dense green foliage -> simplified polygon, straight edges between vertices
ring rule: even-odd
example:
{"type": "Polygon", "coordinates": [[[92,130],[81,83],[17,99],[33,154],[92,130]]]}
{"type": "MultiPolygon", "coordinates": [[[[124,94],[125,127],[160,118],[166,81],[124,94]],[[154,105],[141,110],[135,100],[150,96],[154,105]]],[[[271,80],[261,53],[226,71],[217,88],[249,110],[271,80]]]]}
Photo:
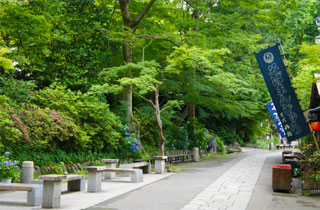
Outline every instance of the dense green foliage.
{"type": "Polygon", "coordinates": [[[157,0],[148,9],[144,10],[150,1],[96,0],[54,0],[50,1],[36,0],[2,0],[0,7],[0,152],[10,150],[18,160],[33,159],[39,164],[55,162],[85,161],[99,157],[138,158],[145,152],[153,152],[158,149],[160,140],[165,138],[165,150],[190,149],[195,146],[209,150],[213,140],[219,151],[223,151],[223,145],[238,143],[242,145],[259,140],[269,131],[269,126],[265,121],[269,119],[265,104],[271,100],[253,53],[281,39],[282,45],[303,103],[307,107],[309,102],[313,73],[319,72],[319,46],[314,44],[314,38],[318,33],[314,21],[320,9],[320,1],[276,0],[257,1],[253,0],[157,0]],[[122,10],[121,4],[128,4],[129,11],[122,10]],[[133,117],[129,117],[131,105],[133,117]]]}

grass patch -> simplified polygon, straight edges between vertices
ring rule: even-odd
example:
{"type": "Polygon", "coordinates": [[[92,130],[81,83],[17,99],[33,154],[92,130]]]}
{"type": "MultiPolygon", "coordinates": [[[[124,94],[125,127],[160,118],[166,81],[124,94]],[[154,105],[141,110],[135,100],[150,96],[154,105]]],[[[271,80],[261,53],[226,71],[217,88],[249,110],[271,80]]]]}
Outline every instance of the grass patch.
{"type": "Polygon", "coordinates": [[[182,172],[182,169],[179,167],[175,165],[169,164],[165,166],[167,167],[166,168],[168,172],[182,172]]]}

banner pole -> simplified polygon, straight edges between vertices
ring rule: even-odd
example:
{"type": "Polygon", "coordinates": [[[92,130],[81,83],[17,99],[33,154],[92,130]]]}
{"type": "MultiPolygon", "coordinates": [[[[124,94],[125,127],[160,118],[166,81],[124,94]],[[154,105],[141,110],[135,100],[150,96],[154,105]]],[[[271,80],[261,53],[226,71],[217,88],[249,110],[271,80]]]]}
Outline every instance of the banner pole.
{"type": "MultiPolygon", "coordinates": [[[[281,45],[281,41],[282,40],[278,39],[278,42],[283,55],[282,54],[284,62],[287,68],[287,70],[291,78],[293,78],[291,72],[290,67],[288,65],[287,59],[286,59],[283,46],[281,45]]],[[[312,136],[314,141],[316,145],[317,151],[320,151],[319,145],[316,137],[314,132],[312,132],[312,136]]],[[[310,124],[308,115],[306,116],[310,130],[312,131],[311,124],[310,124]]],[[[304,111],[305,109],[303,103],[300,103],[300,107],[301,106],[304,111]]],[[[297,91],[296,93],[299,100],[300,100],[300,95],[297,91]]],[[[292,83],[294,86],[294,82],[292,79],[292,83]]]]}

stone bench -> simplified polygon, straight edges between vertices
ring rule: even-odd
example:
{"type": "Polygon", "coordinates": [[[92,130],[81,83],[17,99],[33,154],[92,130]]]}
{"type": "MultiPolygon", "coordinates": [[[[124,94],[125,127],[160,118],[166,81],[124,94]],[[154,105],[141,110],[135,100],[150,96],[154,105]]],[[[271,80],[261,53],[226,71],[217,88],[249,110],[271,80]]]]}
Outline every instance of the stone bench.
{"type": "MultiPolygon", "coordinates": [[[[116,168],[117,163],[118,165],[119,160],[117,159],[103,159],[101,160],[104,164],[105,162],[105,168],[116,168]]],[[[115,178],[116,175],[115,172],[105,172],[104,179],[108,180],[109,178],[109,180],[115,178]]]]}
{"type": "Polygon", "coordinates": [[[87,191],[90,192],[100,192],[101,190],[101,185],[102,173],[105,172],[125,173],[127,173],[131,174],[131,182],[136,183],[142,182],[143,180],[143,174],[141,169],[129,169],[113,168],[109,168],[98,166],[88,166],[84,168],[88,171],[88,184],[87,191]]]}
{"type": "Polygon", "coordinates": [[[43,190],[42,186],[40,186],[36,184],[29,184],[11,183],[0,183],[0,190],[17,191],[27,191],[27,206],[37,206],[41,205],[42,199],[42,190],[43,190]]]}
{"type": "MultiPolygon", "coordinates": [[[[124,169],[142,169],[143,173],[146,174],[150,174],[152,172],[151,163],[149,162],[136,162],[134,163],[126,164],[122,164],[118,167],[124,169]]],[[[120,174],[119,175],[119,176],[124,177],[129,177],[129,174],[127,173],[122,173],[120,174]]]]}
{"type": "Polygon", "coordinates": [[[43,181],[43,186],[42,207],[45,208],[59,208],[61,204],[61,185],[62,181],[67,181],[68,187],[68,191],[84,191],[85,187],[85,179],[83,175],[41,175],[43,176],[39,176],[39,179],[43,181]]]}

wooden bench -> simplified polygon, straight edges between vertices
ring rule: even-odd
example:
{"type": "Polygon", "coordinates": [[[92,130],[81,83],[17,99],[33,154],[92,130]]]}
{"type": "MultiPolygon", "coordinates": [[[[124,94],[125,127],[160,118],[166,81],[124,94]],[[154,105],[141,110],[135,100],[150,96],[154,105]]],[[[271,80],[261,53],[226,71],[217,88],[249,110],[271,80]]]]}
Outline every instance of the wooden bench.
{"type": "Polygon", "coordinates": [[[290,149],[294,147],[291,145],[283,144],[279,144],[281,145],[276,145],[276,148],[279,149],[285,149],[287,148],[290,149]]]}
{"type": "Polygon", "coordinates": [[[11,183],[0,183],[0,190],[17,191],[27,191],[27,206],[37,206],[41,205],[42,199],[42,190],[43,190],[42,186],[35,184],[29,184],[11,183]]]}
{"type": "Polygon", "coordinates": [[[170,163],[170,164],[174,163],[181,162],[193,161],[193,154],[179,154],[177,155],[171,155],[167,156],[167,158],[166,162],[170,163]]]}
{"type": "Polygon", "coordinates": [[[137,159],[132,161],[135,162],[148,162],[152,164],[156,163],[155,162],[154,158],[146,158],[144,159],[137,159]]]}
{"type": "Polygon", "coordinates": [[[43,186],[42,207],[45,208],[59,208],[61,204],[61,185],[62,181],[67,181],[68,187],[68,191],[84,191],[85,187],[85,179],[83,175],[55,175],[49,174],[51,175],[45,175],[39,176],[39,179],[43,181],[43,186]]]}
{"type": "Polygon", "coordinates": [[[142,182],[143,180],[143,174],[141,169],[131,169],[113,168],[109,168],[98,166],[88,166],[84,168],[88,171],[88,184],[87,191],[90,192],[100,192],[101,190],[101,185],[102,173],[105,172],[128,173],[131,174],[131,182],[136,183],[142,182]]]}
{"type": "Polygon", "coordinates": [[[292,155],[293,155],[293,151],[289,150],[285,150],[283,151],[282,152],[282,163],[286,163],[285,162],[286,157],[288,157],[292,155]]]}
{"type": "MultiPolygon", "coordinates": [[[[127,164],[122,164],[118,167],[122,169],[142,169],[143,173],[146,174],[150,174],[152,170],[151,167],[151,163],[149,162],[137,162],[133,163],[127,164]]],[[[130,175],[127,173],[123,173],[120,175],[118,176],[127,177],[130,175]]]]}

